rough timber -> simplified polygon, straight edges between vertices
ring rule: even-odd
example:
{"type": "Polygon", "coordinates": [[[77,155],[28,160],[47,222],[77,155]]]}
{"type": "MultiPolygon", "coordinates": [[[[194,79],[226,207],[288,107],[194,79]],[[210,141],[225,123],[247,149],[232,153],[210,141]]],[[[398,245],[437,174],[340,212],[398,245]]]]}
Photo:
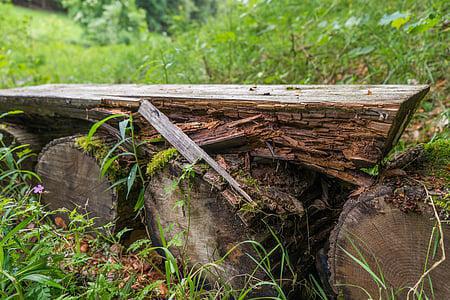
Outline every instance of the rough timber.
{"type": "MultiPolygon", "coordinates": [[[[4,90],[0,90],[0,112],[18,109],[23,110],[26,116],[40,116],[96,120],[110,113],[121,111],[137,112],[142,100],[148,100],[167,116],[201,146],[219,151],[245,151],[255,156],[286,160],[302,164],[318,171],[358,185],[366,185],[371,181],[360,172],[359,168],[372,166],[381,160],[397,141],[421,100],[430,88],[423,85],[337,85],[333,86],[319,85],[160,85],[84,85],[47,85],[4,90]]],[[[157,133],[150,128],[143,128],[145,137],[157,133]]]]}

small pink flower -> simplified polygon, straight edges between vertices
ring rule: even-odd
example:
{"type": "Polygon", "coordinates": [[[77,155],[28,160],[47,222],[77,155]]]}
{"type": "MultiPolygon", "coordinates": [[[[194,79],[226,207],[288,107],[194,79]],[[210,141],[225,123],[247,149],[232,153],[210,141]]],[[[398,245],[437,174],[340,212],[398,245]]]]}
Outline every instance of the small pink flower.
{"type": "Polygon", "coordinates": [[[44,190],[44,186],[43,186],[40,184],[38,184],[38,185],[32,188],[32,192],[35,194],[42,194],[44,190]]]}

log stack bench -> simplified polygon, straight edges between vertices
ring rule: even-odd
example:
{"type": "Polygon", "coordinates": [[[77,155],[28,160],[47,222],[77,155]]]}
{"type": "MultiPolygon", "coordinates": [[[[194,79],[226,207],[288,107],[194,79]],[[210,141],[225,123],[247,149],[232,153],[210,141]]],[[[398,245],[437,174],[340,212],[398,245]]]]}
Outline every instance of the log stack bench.
{"type": "MultiPolygon", "coordinates": [[[[184,85],[73,85],[57,84],[0,90],[0,112],[20,110],[24,113],[3,117],[0,130],[9,143],[25,143],[40,154],[34,167],[46,190],[41,199],[50,209],[75,208],[94,217],[97,227],[114,221],[116,228],[136,225],[133,208],[138,197],[133,191],[129,197],[108,176],[102,176],[99,158],[77,145],[78,138],[86,135],[93,124],[113,114],[132,115],[137,139],[143,143],[139,150],[142,167],[165,149],[172,147],[178,151],[162,169],[146,175],[144,200],[146,223],[155,243],[181,236],[183,246],[171,249],[181,259],[188,259],[192,266],[220,260],[221,267],[210,271],[207,279],[227,281],[238,287],[244,286],[249,279],[239,274],[253,274],[253,279],[264,279],[265,273],[258,268],[251,256],[259,256],[250,239],[270,248],[280,242],[287,253],[294,268],[284,268],[287,278],[306,275],[316,263],[323,280],[331,283],[330,293],[342,293],[351,300],[367,296],[358,285],[378,298],[379,287],[365,277],[367,272],[350,255],[361,253],[382,254],[382,257],[366,259],[376,271],[378,266],[386,267],[385,284],[394,288],[412,286],[421,274],[414,273],[434,260],[427,261],[426,250],[435,220],[424,214],[405,214],[379,198],[393,192],[383,190],[376,185],[377,179],[363,171],[379,164],[398,141],[429,87],[398,85],[184,85]],[[193,175],[188,182],[176,181],[185,174],[187,164],[191,164],[193,175]],[[413,240],[408,227],[419,224],[413,240]]],[[[121,136],[117,125],[118,119],[114,118],[100,126],[98,135],[106,146],[113,146],[121,136]]],[[[430,274],[435,295],[448,295],[450,275],[439,271],[430,274]]],[[[279,268],[279,251],[272,256],[274,269],[279,268]]]]}

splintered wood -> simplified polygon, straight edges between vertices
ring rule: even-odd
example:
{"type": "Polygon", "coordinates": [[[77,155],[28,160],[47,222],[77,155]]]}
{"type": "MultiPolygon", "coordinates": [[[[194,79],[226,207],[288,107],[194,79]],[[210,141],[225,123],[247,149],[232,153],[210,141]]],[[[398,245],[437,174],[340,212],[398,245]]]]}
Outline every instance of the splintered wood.
{"type": "MultiPolygon", "coordinates": [[[[386,155],[399,138],[421,100],[429,90],[429,86],[411,86],[393,85],[371,86],[269,86],[232,85],[48,85],[0,91],[0,110],[22,109],[28,114],[39,114],[96,120],[113,110],[127,110],[132,112],[138,109],[142,100],[148,100],[199,145],[208,151],[223,152],[246,152],[253,156],[290,161],[357,185],[369,185],[372,181],[359,169],[375,165],[386,155]]],[[[151,137],[157,134],[148,123],[141,122],[141,137],[151,137]]]]}
{"type": "Polygon", "coordinates": [[[250,196],[243,190],[238,182],[224,169],[202,149],[194,142],[181,130],[171,123],[169,119],[148,101],[143,101],[139,110],[139,113],[150,122],[153,127],[162,135],[191,163],[195,163],[201,160],[203,160],[225,179],[230,185],[234,189],[249,202],[253,202],[250,196]]]}

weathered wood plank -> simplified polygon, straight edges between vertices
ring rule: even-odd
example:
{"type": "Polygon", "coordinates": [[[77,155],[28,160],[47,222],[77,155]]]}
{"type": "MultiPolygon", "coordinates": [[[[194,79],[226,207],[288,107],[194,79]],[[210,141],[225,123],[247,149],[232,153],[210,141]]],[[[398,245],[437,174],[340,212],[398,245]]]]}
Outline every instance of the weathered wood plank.
{"type": "Polygon", "coordinates": [[[139,112],[144,118],[148,120],[153,127],[170,143],[191,163],[195,163],[204,160],[209,165],[227,181],[233,189],[234,189],[249,202],[253,202],[250,196],[243,190],[238,182],[210,156],[184,133],[184,132],[171,122],[167,117],[148,101],[144,100],[139,108],[139,112]]]}
{"type": "MultiPolygon", "coordinates": [[[[284,85],[263,86],[241,85],[46,85],[0,91],[0,111],[22,109],[28,114],[95,120],[119,111],[137,111],[142,100],[148,100],[199,145],[218,151],[227,151],[231,148],[243,147],[254,154],[269,153],[272,158],[282,157],[287,160],[313,167],[318,170],[358,185],[370,183],[358,169],[372,166],[381,160],[398,140],[424,95],[428,92],[429,86],[381,85],[326,86],[322,85],[284,85]]],[[[143,125],[140,136],[151,137],[152,129],[143,125]]]]}
{"type": "Polygon", "coordinates": [[[322,102],[329,103],[354,103],[373,104],[400,103],[429,88],[424,85],[411,86],[407,85],[263,85],[259,86],[245,85],[115,85],[83,85],[73,84],[71,85],[46,85],[12,89],[0,91],[0,99],[5,99],[13,97],[54,99],[65,100],[91,100],[81,103],[88,105],[103,101],[113,105],[126,106],[125,103],[138,108],[140,99],[156,100],[165,99],[194,100],[198,102],[202,100],[213,101],[239,101],[276,102],[290,104],[322,102]]]}

